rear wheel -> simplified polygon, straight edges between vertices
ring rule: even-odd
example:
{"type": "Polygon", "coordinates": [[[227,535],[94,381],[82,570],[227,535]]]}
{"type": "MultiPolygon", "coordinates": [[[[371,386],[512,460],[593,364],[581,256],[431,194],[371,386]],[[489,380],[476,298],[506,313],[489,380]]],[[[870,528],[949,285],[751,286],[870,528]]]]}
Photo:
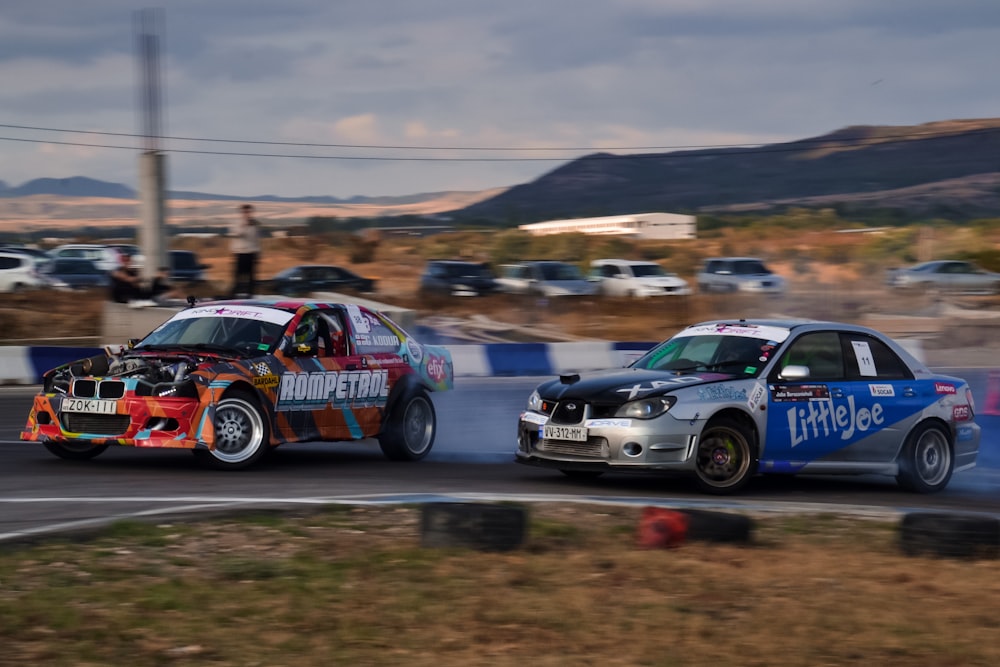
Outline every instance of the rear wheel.
{"type": "Polygon", "coordinates": [[[716,494],[729,494],[738,492],[746,486],[757,469],[757,458],[752,435],[746,427],[734,420],[726,418],[720,418],[709,423],[701,434],[696,454],[696,470],[698,486],[705,492],[716,494]]]}
{"type": "Polygon", "coordinates": [[[919,425],[910,433],[900,455],[897,481],[902,488],[921,493],[933,493],[944,489],[950,480],[954,466],[954,461],[949,434],[942,425],[930,421],[919,425]]]}
{"type": "Polygon", "coordinates": [[[198,456],[216,468],[232,470],[249,467],[261,459],[267,450],[269,443],[268,423],[253,399],[244,393],[233,393],[223,397],[216,407],[214,419],[215,447],[210,450],[194,450],[198,456]]]}
{"type": "Polygon", "coordinates": [[[434,408],[428,395],[423,389],[415,389],[400,400],[394,406],[382,433],[379,437],[379,443],[384,455],[390,460],[401,461],[414,461],[424,458],[430,451],[433,445],[436,428],[436,416],[434,408]]]}
{"type": "Polygon", "coordinates": [[[96,457],[105,451],[109,445],[92,445],[84,443],[72,442],[45,442],[44,445],[49,452],[61,458],[71,460],[88,460],[96,457]]]}

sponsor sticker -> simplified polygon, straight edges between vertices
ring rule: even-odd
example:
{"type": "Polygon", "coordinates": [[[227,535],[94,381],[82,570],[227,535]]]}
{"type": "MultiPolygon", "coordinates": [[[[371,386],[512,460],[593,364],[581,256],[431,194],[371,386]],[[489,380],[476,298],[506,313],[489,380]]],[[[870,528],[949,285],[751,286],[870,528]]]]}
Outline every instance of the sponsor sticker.
{"type": "Polygon", "coordinates": [[[423,358],[423,350],[420,344],[416,341],[412,339],[406,339],[406,347],[407,351],[414,363],[414,364],[419,365],[423,358]]]}
{"type": "Polygon", "coordinates": [[[584,422],[584,427],[608,427],[627,428],[631,426],[632,420],[630,419],[589,419],[584,422]]]}
{"type": "Polygon", "coordinates": [[[881,404],[875,403],[870,407],[855,407],[854,395],[848,395],[846,405],[835,405],[830,401],[811,401],[800,407],[788,408],[787,415],[792,447],[820,437],[829,437],[838,432],[841,440],[848,441],[857,433],[864,433],[875,427],[879,427],[884,423],[885,417],[881,404]]]}
{"type": "Polygon", "coordinates": [[[280,379],[277,375],[271,374],[258,376],[253,378],[253,386],[260,388],[271,388],[276,387],[280,384],[280,379]]]}
{"type": "Polygon", "coordinates": [[[356,304],[347,304],[347,312],[354,328],[355,332],[367,334],[371,332],[371,324],[367,318],[362,313],[356,304]]]}
{"type": "Polygon", "coordinates": [[[428,357],[426,367],[429,378],[434,382],[439,383],[446,379],[446,369],[445,358],[434,354],[429,354],[428,357]]]}
{"type": "Polygon", "coordinates": [[[766,389],[764,385],[758,382],[759,383],[755,383],[748,397],[747,404],[750,410],[756,410],[763,400],[766,394],[766,389]]]}
{"type": "Polygon", "coordinates": [[[952,415],[953,421],[959,422],[964,421],[969,421],[971,418],[971,411],[968,405],[957,405],[953,406],[952,415]]]}
{"type": "Polygon", "coordinates": [[[540,425],[547,423],[549,417],[536,413],[527,411],[522,413],[520,417],[522,421],[540,425]]]}
{"type": "Polygon", "coordinates": [[[894,397],[895,395],[893,384],[869,384],[870,393],[874,397],[894,397]]]}
{"type": "Polygon", "coordinates": [[[281,374],[276,411],[312,410],[321,409],[328,404],[335,407],[383,405],[388,397],[389,389],[388,370],[354,370],[348,371],[289,372],[281,374]]]}
{"type": "Polygon", "coordinates": [[[817,401],[826,400],[830,398],[828,387],[826,385],[812,384],[804,384],[800,385],[771,385],[770,388],[773,402],[782,402],[817,401]]]}
{"type": "Polygon", "coordinates": [[[935,393],[939,394],[954,395],[957,393],[957,389],[954,384],[939,382],[934,382],[935,393]]]}

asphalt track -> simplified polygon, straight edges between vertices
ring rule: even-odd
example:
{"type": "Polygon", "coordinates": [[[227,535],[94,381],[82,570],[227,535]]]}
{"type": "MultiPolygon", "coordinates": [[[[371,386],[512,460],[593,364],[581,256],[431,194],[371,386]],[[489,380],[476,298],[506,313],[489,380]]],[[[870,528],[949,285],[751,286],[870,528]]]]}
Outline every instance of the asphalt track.
{"type": "MultiPolygon", "coordinates": [[[[66,461],[49,454],[41,445],[17,440],[35,387],[2,387],[0,395],[0,542],[29,539],[60,532],[85,531],[121,518],[174,519],[194,513],[223,512],[254,508],[288,508],[335,503],[360,504],[411,503],[455,500],[629,504],[767,512],[822,512],[890,517],[918,510],[967,512],[1000,517],[1000,415],[976,415],[984,430],[979,466],[956,475],[945,492],[932,495],[906,494],[887,477],[760,477],[736,498],[701,495],[689,478],[654,475],[607,474],[593,481],[572,480],[556,472],[513,464],[516,418],[533,386],[542,378],[458,378],[455,391],[432,395],[438,416],[438,434],[431,456],[417,464],[385,461],[375,441],[356,443],[313,443],[282,446],[255,468],[233,473],[204,468],[189,452],[113,447],[91,462],[66,461]]],[[[979,407],[986,406],[987,370],[954,369],[947,371],[968,379],[979,407]]]]}

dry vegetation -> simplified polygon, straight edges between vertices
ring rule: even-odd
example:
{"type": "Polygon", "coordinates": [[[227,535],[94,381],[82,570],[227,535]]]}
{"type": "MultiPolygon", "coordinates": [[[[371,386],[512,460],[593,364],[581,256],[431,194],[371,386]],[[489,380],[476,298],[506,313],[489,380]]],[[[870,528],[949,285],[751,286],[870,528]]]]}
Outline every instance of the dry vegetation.
{"type": "MultiPolygon", "coordinates": [[[[881,280],[886,267],[906,263],[900,256],[945,255],[971,248],[997,247],[996,233],[967,230],[894,230],[880,235],[785,230],[766,227],[712,232],[695,241],[645,242],[570,236],[533,239],[516,231],[452,233],[426,237],[361,237],[344,233],[319,237],[293,236],[266,238],[259,273],[265,279],[284,268],[301,263],[328,263],[350,267],[362,275],[378,278],[377,300],[415,309],[422,319],[483,317],[526,330],[502,333],[510,339],[554,340],[578,338],[621,340],[658,340],[684,324],[706,318],[784,315],[857,321],[874,312],[918,312],[930,303],[926,297],[888,298],[881,280]],[[583,267],[591,258],[620,256],[653,259],[691,281],[703,257],[730,254],[764,256],[775,270],[789,278],[792,289],[788,297],[700,296],[639,301],[600,299],[541,302],[502,296],[479,299],[419,299],[415,291],[427,258],[456,257],[499,263],[517,258],[540,257],[576,260],[583,267]]],[[[68,337],[94,338],[100,335],[101,292],[65,294],[47,292],[0,296],[0,341],[15,342],[68,337]]],[[[231,263],[226,238],[174,239],[174,247],[195,250],[208,266],[209,284],[192,291],[200,298],[226,294],[230,283],[231,263]]],[[[980,300],[975,307],[994,305],[980,300]]]]}
{"type": "Polygon", "coordinates": [[[674,550],[642,550],[634,545],[639,509],[552,505],[531,508],[530,534],[523,548],[504,554],[420,547],[419,512],[416,508],[335,508],[305,516],[282,518],[272,515],[180,525],[120,524],[86,543],[58,542],[0,552],[0,639],[4,647],[0,664],[93,665],[121,664],[222,665],[668,665],[996,665],[1000,660],[995,602],[1000,592],[1000,561],[953,561],[902,557],[893,524],[825,516],[760,519],[752,547],[689,542],[674,550]]]}

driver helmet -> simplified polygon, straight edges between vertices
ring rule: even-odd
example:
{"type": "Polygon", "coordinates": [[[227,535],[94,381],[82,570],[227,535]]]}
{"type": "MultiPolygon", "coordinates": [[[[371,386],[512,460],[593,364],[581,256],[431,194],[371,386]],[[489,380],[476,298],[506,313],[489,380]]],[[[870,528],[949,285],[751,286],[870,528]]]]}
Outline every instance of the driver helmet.
{"type": "Polygon", "coordinates": [[[318,327],[316,317],[310,317],[301,321],[296,328],[294,338],[295,344],[311,344],[318,338],[318,327]]]}

